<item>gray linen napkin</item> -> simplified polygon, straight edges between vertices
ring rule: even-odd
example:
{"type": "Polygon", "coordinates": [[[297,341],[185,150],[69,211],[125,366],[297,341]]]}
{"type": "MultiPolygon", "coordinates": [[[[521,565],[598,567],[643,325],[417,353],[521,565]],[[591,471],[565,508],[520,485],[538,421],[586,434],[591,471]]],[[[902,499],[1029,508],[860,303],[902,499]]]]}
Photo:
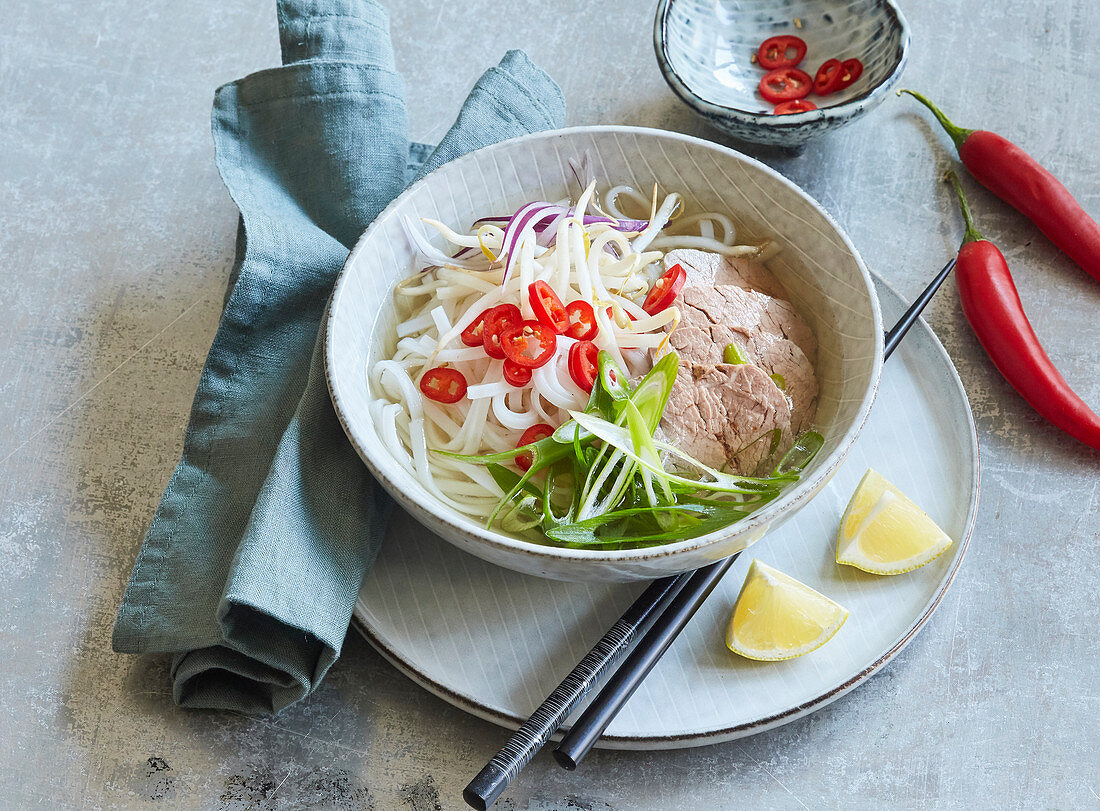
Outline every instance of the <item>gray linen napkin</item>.
{"type": "Polygon", "coordinates": [[[174,699],[183,706],[273,713],[313,691],[339,653],[362,578],[377,553],[390,503],[344,438],[327,395],[318,327],[335,278],[353,242],[417,171],[422,174],[479,146],[562,124],[565,104],[557,85],[519,51],[512,51],[477,81],[451,130],[436,149],[408,142],[403,80],[395,71],[387,14],[374,0],[280,0],[277,5],[284,66],[254,74],[217,89],[212,115],[217,167],[241,214],[237,256],[223,315],[196,392],[182,455],[139,552],[117,619],[113,640],[117,652],[173,652],[174,699]]]}

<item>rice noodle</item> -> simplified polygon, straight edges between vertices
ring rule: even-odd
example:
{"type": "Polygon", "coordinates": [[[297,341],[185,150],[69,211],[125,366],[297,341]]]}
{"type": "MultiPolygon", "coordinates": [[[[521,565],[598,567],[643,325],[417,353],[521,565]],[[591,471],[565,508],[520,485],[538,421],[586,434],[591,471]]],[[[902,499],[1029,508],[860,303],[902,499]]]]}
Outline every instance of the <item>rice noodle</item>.
{"type": "Polygon", "coordinates": [[[671,250],[675,248],[692,248],[719,253],[733,257],[740,257],[757,258],[767,246],[766,242],[760,245],[728,245],[713,238],[708,238],[700,236],[674,235],[655,237],[650,244],[654,248],[665,250],[671,250]]]}

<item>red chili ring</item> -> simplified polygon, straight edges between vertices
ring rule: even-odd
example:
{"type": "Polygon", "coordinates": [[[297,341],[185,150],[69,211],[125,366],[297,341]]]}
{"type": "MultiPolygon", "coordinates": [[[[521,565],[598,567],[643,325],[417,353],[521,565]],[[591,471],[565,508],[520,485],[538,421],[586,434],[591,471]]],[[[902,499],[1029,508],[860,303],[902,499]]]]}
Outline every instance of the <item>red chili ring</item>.
{"type": "Polygon", "coordinates": [[[853,58],[842,61],[842,69],[836,90],[843,90],[855,83],[861,76],[864,68],[862,62],[858,59],[853,58]]]}
{"type": "Polygon", "coordinates": [[[552,358],[556,350],[556,336],[552,329],[538,321],[526,320],[508,327],[499,335],[499,344],[506,358],[517,365],[531,369],[544,365],[552,358]]]}
{"type": "Polygon", "coordinates": [[[518,388],[522,388],[530,384],[532,377],[532,370],[527,367],[521,366],[515,363],[510,359],[506,358],[503,365],[503,375],[506,381],[511,385],[518,388]]]}
{"type": "Polygon", "coordinates": [[[807,49],[805,41],[795,35],[780,35],[766,39],[759,47],[757,54],[758,61],[761,66],[768,70],[785,67],[792,67],[798,65],[805,56],[807,49]],[[788,51],[793,50],[793,55],[788,56],[788,51]]]}
{"type": "Polygon", "coordinates": [[[598,373],[598,348],[592,341],[579,341],[570,347],[568,355],[568,370],[573,381],[583,390],[587,393],[591,393],[598,373]]]}
{"type": "Polygon", "coordinates": [[[813,86],[813,80],[807,73],[797,68],[785,67],[769,71],[760,81],[758,88],[762,96],[773,104],[803,98],[808,95],[813,86]]]}
{"type": "Polygon", "coordinates": [[[806,112],[818,109],[816,104],[805,99],[799,99],[791,101],[784,102],[776,106],[773,111],[773,115],[780,115],[806,112]]]}
{"type": "Polygon", "coordinates": [[[813,92],[821,97],[835,92],[838,88],[843,70],[842,62],[838,59],[832,58],[825,61],[819,68],[814,78],[813,92]]]}
{"type": "Polygon", "coordinates": [[[467,346],[474,347],[483,346],[483,331],[486,318],[494,308],[489,308],[476,317],[460,334],[461,341],[467,346]]]}
{"type": "Polygon", "coordinates": [[[505,354],[500,344],[500,336],[508,328],[522,322],[522,316],[518,307],[513,304],[503,304],[488,310],[484,315],[484,326],[482,330],[483,345],[488,356],[497,359],[503,359],[505,354]]]}
{"type": "MultiPolygon", "coordinates": [[[[521,436],[516,448],[522,447],[542,440],[552,435],[555,429],[547,423],[540,423],[526,429],[521,436]]],[[[515,464],[523,470],[528,470],[533,462],[533,458],[530,450],[520,454],[515,457],[515,464]]]]}
{"type": "Polygon", "coordinates": [[[542,323],[560,334],[566,331],[570,323],[566,309],[560,298],[547,282],[540,280],[530,285],[528,289],[529,299],[536,318],[542,323]]]}
{"type": "Polygon", "coordinates": [[[585,300],[575,300],[566,305],[566,310],[568,325],[563,334],[578,340],[590,340],[595,337],[598,332],[599,327],[596,321],[592,305],[585,300]]]}
{"type": "Polygon", "coordinates": [[[464,376],[454,368],[448,367],[435,367],[426,371],[420,380],[419,387],[424,395],[434,401],[446,404],[453,404],[465,397],[467,390],[467,382],[464,376]]]}
{"type": "Polygon", "coordinates": [[[678,294],[685,284],[687,275],[683,267],[678,262],[670,268],[656,281],[643,302],[642,309],[650,315],[654,315],[671,306],[678,294]]]}

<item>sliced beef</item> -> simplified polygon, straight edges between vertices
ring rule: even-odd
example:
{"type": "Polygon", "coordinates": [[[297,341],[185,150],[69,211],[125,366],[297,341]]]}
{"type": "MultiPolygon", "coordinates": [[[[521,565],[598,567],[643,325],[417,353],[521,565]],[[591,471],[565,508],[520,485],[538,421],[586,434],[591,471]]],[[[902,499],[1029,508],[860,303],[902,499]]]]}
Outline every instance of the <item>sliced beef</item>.
{"type": "Polygon", "coordinates": [[[751,364],[688,364],[682,363],[661,422],[661,429],[668,442],[699,461],[717,469],[727,465],[738,473],[749,475],[755,473],[767,456],[770,445],[769,438],[759,439],[768,432],[779,427],[785,439],[791,436],[791,411],[787,399],[762,369],[751,364]]]}
{"type": "Polygon", "coordinates": [[[712,252],[693,249],[678,249],[665,254],[663,261],[665,270],[678,262],[687,272],[686,287],[710,288],[719,285],[733,285],[746,290],[754,290],[775,298],[786,299],[786,292],[775,277],[762,262],[746,258],[735,258],[712,252]]]}
{"type": "Polygon", "coordinates": [[[811,331],[789,302],[733,285],[720,285],[709,287],[685,286],[678,301],[682,320],[671,336],[670,343],[685,364],[718,364],[722,362],[725,346],[735,342],[744,352],[750,363],[761,368],[767,375],[778,374],[784,379],[786,395],[791,399],[793,428],[796,435],[810,427],[816,410],[818,387],[811,358],[816,352],[816,342],[811,331]]]}
{"type": "Polygon", "coordinates": [[[686,453],[718,469],[727,463],[741,474],[757,473],[768,455],[769,439],[753,442],[776,427],[782,431],[779,453],[787,451],[796,436],[811,427],[816,411],[818,386],[813,366],[818,346],[811,330],[786,297],[785,290],[761,262],[692,249],[671,250],[663,260],[666,269],[679,262],[687,272],[687,281],[677,301],[682,320],[670,336],[670,345],[680,356],[681,367],[661,424],[662,433],[686,453]],[[749,360],[747,364],[731,365],[723,363],[724,348],[735,342],[749,360]],[[782,375],[785,389],[781,391],[771,376],[782,375]]]}
{"type": "Polygon", "coordinates": [[[721,325],[744,334],[754,345],[779,340],[795,344],[807,359],[812,361],[816,356],[817,347],[816,340],[811,330],[790,302],[758,292],[731,285],[718,285],[709,288],[689,286],[684,287],[677,301],[685,324],[690,320],[697,326],[705,328],[709,325],[721,325]]]}

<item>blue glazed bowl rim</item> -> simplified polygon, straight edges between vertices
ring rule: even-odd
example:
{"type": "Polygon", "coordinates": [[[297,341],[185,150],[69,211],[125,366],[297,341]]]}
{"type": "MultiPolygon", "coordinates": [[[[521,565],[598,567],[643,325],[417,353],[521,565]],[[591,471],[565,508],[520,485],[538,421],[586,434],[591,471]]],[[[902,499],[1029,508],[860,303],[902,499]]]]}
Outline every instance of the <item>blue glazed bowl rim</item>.
{"type": "Polygon", "coordinates": [[[881,99],[898,80],[908,60],[911,37],[909,26],[900,8],[894,0],[878,0],[894,18],[901,33],[901,53],[892,70],[877,84],[864,93],[840,104],[805,112],[777,116],[770,113],[760,113],[717,104],[701,97],[675,71],[668,56],[666,32],[670,7],[675,0],[659,0],[655,17],[653,39],[658,64],[667,83],[684,102],[706,116],[717,118],[736,118],[747,124],[758,125],[777,131],[790,131],[810,122],[849,117],[869,108],[867,102],[881,99]]]}

